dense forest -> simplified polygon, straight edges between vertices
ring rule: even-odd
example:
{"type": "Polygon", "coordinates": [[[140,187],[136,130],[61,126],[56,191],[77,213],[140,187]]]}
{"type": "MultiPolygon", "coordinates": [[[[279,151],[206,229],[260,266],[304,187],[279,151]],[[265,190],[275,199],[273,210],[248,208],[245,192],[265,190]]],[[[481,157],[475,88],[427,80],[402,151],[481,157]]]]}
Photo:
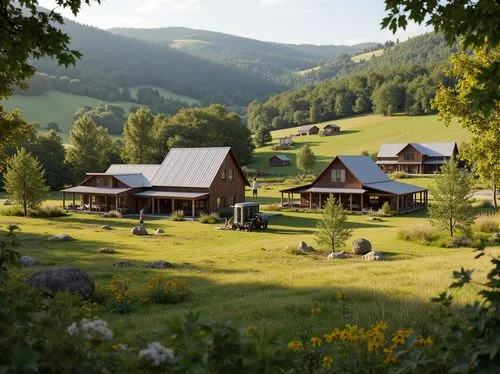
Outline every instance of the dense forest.
{"type": "Polygon", "coordinates": [[[445,46],[442,36],[432,34],[427,34],[390,47],[382,56],[365,62],[355,63],[347,56],[336,59],[335,68],[314,71],[308,74],[303,80],[317,83],[296,90],[275,95],[266,101],[255,101],[250,104],[247,111],[247,118],[250,129],[254,131],[261,127],[272,129],[284,128],[330,120],[355,114],[373,112],[388,115],[398,112],[404,112],[410,115],[428,114],[433,113],[430,103],[435,94],[438,84],[444,80],[442,72],[452,48],[445,46]],[[321,83],[317,82],[330,75],[334,78],[321,83]]]}

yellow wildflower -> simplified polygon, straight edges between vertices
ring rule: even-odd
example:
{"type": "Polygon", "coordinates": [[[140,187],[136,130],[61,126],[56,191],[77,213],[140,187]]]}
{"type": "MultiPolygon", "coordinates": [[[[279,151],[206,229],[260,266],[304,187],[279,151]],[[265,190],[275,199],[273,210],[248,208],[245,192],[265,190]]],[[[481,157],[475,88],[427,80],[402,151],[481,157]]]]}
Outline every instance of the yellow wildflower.
{"type": "Polygon", "coordinates": [[[253,325],[248,325],[250,326],[247,326],[246,330],[246,334],[250,336],[250,335],[254,335],[257,331],[257,327],[253,325]]]}
{"type": "Polygon", "coordinates": [[[393,336],[392,341],[395,345],[404,345],[407,337],[413,335],[413,330],[411,329],[406,329],[408,330],[402,329],[400,329],[396,331],[393,336]]]}
{"type": "Polygon", "coordinates": [[[430,337],[424,338],[421,336],[417,339],[416,344],[422,347],[424,347],[432,345],[433,342],[431,338],[430,337]]]}
{"type": "Polygon", "coordinates": [[[384,348],[385,357],[384,362],[383,360],[384,365],[390,365],[396,362],[396,358],[393,354],[393,347],[389,347],[391,348],[384,348]]]}
{"type": "Polygon", "coordinates": [[[320,347],[322,343],[322,340],[320,338],[316,337],[312,337],[311,340],[311,346],[314,347],[320,347]]]}
{"type": "Polygon", "coordinates": [[[323,366],[330,368],[332,366],[333,362],[333,358],[330,356],[324,356],[322,360],[323,366]]]}
{"type": "Polygon", "coordinates": [[[288,349],[294,351],[299,351],[303,350],[303,346],[302,342],[301,342],[297,340],[293,340],[288,343],[288,349]]]}

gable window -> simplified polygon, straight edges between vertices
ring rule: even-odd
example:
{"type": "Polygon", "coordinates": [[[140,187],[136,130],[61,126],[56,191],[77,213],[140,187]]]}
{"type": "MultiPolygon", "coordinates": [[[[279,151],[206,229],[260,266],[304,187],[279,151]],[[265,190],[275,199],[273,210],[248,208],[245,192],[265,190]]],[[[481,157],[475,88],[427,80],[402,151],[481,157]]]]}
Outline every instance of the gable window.
{"type": "Polygon", "coordinates": [[[409,153],[404,153],[404,160],[407,161],[411,161],[415,160],[415,154],[413,153],[407,152],[409,153]]]}
{"type": "Polygon", "coordinates": [[[221,169],[221,179],[225,181],[226,179],[226,169],[221,169]]]}
{"type": "Polygon", "coordinates": [[[228,179],[229,181],[233,181],[234,179],[234,169],[229,169],[228,172],[228,179]]]}
{"type": "Polygon", "coordinates": [[[331,174],[331,178],[332,182],[345,182],[345,169],[332,169],[331,174]]]}

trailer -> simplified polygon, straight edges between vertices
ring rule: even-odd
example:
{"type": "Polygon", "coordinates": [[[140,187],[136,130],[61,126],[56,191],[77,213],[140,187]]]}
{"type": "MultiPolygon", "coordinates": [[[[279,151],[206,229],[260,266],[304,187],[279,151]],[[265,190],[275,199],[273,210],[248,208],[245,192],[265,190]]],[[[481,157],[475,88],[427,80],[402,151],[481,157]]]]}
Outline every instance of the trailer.
{"type": "Polygon", "coordinates": [[[234,205],[234,211],[232,229],[235,230],[242,230],[251,231],[257,229],[264,229],[264,230],[268,228],[268,217],[259,211],[260,205],[255,202],[245,202],[243,203],[238,203],[234,205]]]}

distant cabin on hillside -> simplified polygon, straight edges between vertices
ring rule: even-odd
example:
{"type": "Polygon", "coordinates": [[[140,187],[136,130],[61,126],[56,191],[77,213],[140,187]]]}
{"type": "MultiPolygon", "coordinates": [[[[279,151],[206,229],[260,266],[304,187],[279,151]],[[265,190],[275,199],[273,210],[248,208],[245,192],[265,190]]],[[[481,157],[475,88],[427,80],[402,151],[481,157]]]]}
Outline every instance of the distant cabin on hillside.
{"type": "Polygon", "coordinates": [[[270,167],[279,167],[288,166],[292,163],[289,157],[285,155],[281,154],[276,154],[269,158],[268,162],[270,167]]]}
{"type": "Polygon", "coordinates": [[[293,141],[291,136],[287,136],[289,137],[280,137],[279,140],[279,145],[282,146],[288,146],[293,144],[293,141]]]}
{"type": "Polygon", "coordinates": [[[61,191],[63,198],[63,208],[71,210],[107,212],[111,210],[119,210],[125,213],[138,213],[143,208],[147,214],[163,215],[170,214],[177,210],[183,210],[187,216],[197,216],[202,213],[221,212],[229,212],[232,205],[245,201],[245,188],[249,183],[233,151],[228,147],[209,147],[205,148],[172,148],[160,165],[141,164],[111,165],[105,173],[87,173],[85,180],[79,185],[61,191]]]}
{"type": "Polygon", "coordinates": [[[326,136],[334,135],[340,132],[340,126],[333,124],[327,124],[327,125],[323,127],[323,135],[326,136]]]}
{"type": "Polygon", "coordinates": [[[298,136],[315,135],[319,133],[319,129],[318,126],[314,125],[306,125],[308,126],[303,126],[298,129],[296,135],[298,136]]]}
{"type": "Polygon", "coordinates": [[[381,167],[384,172],[402,171],[411,174],[431,174],[439,172],[442,165],[452,157],[458,157],[458,148],[456,142],[442,142],[440,143],[408,143],[386,144],[382,145],[377,156],[377,164],[381,167]]]}

